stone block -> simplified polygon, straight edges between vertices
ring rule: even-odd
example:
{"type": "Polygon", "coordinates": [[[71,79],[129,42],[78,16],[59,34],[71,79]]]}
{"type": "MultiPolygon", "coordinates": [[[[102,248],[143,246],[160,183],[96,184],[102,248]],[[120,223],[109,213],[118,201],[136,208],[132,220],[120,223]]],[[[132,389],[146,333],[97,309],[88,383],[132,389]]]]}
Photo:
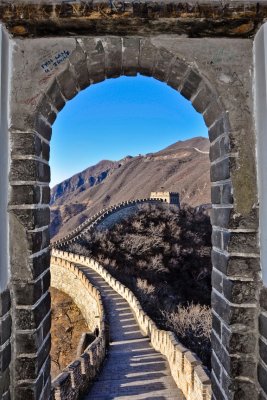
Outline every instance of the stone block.
{"type": "Polygon", "coordinates": [[[260,304],[264,311],[267,311],[267,288],[263,286],[260,293],[260,304]]]}
{"type": "Polygon", "coordinates": [[[204,120],[208,128],[214,124],[214,123],[222,118],[222,114],[223,115],[221,106],[219,105],[217,101],[213,100],[210,104],[208,108],[206,109],[204,115],[203,113],[204,120]]]}
{"type": "Polygon", "coordinates": [[[209,157],[211,162],[215,161],[216,160],[221,157],[221,154],[220,143],[221,142],[217,141],[212,144],[211,144],[210,148],[209,157]]]}
{"type": "Polygon", "coordinates": [[[260,363],[258,367],[258,379],[261,387],[266,395],[267,395],[267,369],[264,365],[260,363]]]}
{"type": "Polygon", "coordinates": [[[250,304],[254,303],[256,304],[258,300],[257,299],[258,295],[257,294],[258,290],[257,289],[257,284],[253,282],[240,281],[227,279],[228,278],[224,278],[223,281],[223,292],[226,299],[233,303],[241,304],[250,303],[250,304]]]}
{"type": "Polygon", "coordinates": [[[226,158],[213,164],[211,166],[210,172],[211,182],[215,182],[225,180],[230,178],[230,159],[228,158],[226,158]]]}
{"type": "Polygon", "coordinates": [[[80,44],[83,49],[87,55],[87,66],[90,82],[96,83],[105,80],[105,53],[103,44],[101,38],[82,38],[80,44]]]}
{"type": "Polygon", "coordinates": [[[3,399],[5,394],[9,391],[10,381],[10,371],[8,367],[4,372],[0,374],[0,395],[1,399],[3,399]]]}
{"type": "Polygon", "coordinates": [[[199,90],[197,94],[192,101],[192,104],[194,108],[195,108],[197,112],[202,113],[206,110],[209,105],[213,100],[215,96],[212,92],[210,88],[205,84],[203,84],[199,90]]]}
{"type": "Polygon", "coordinates": [[[226,207],[222,207],[220,208],[213,208],[211,214],[211,224],[214,226],[223,228],[227,228],[229,224],[230,219],[231,209],[226,207]]]}
{"type": "Polygon", "coordinates": [[[259,319],[259,331],[262,336],[267,340],[267,316],[265,314],[261,313],[259,319]]]}
{"type": "Polygon", "coordinates": [[[57,76],[57,80],[60,91],[63,95],[65,99],[69,100],[73,98],[78,92],[78,84],[70,66],[69,66],[57,76]]]}
{"type": "Polygon", "coordinates": [[[119,77],[122,73],[122,39],[119,37],[111,37],[103,39],[102,40],[105,52],[105,71],[106,77],[110,78],[108,77],[114,78],[119,77]]]}
{"type": "Polygon", "coordinates": [[[263,340],[259,339],[259,350],[260,356],[264,363],[267,365],[267,345],[263,340]]]}
{"type": "Polygon", "coordinates": [[[36,110],[36,112],[39,112],[48,123],[52,125],[54,122],[57,116],[57,115],[53,107],[49,98],[45,95],[44,94],[41,100],[38,104],[38,106],[36,110]]]}
{"type": "Polygon", "coordinates": [[[37,185],[13,185],[11,186],[10,197],[10,204],[14,205],[25,204],[37,204],[40,202],[41,198],[41,187],[37,185]]]}
{"type": "Polygon", "coordinates": [[[154,69],[154,65],[156,58],[157,51],[156,47],[152,44],[150,39],[141,39],[140,43],[139,70],[141,74],[148,76],[152,76],[153,74],[154,69]]]}
{"type": "Polygon", "coordinates": [[[13,213],[25,229],[30,230],[34,230],[34,229],[49,225],[50,221],[50,210],[48,206],[47,208],[35,209],[12,209],[12,215],[13,213]]]}
{"type": "Polygon", "coordinates": [[[16,160],[12,160],[10,171],[10,181],[33,181],[46,182],[50,182],[50,166],[42,162],[36,160],[28,159],[19,160],[15,159],[16,160]]]}
{"type": "Polygon", "coordinates": [[[50,100],[53,106],[58,112],[62,110],[62,109],[65,105],[65,100],[62,94],[56,78],[55,77],[53,81],[51,84],[46,93],[47,96],[50,100]]]}
{"type": "Polygon", "coordinates": [[[11,330],[12,322],[11,317],[12,316],[8,315],[0,321],[0,346],[4,345],[10,338],[11,334],[11,330]]]}
{"type": "Polygon", "coordinates": [[[87,56],[84,51],[79,42],[77,39],[76,43],[76,47],[75,51],[71,54],[69,60],[74,70],[76,79],[78,83],[80,89],[82,89],[82,90],[86,88],[90,85],[90,79],[87,66],[87,56]]]}
{"type": "Polygon", "coordinates": [[[212,399],[215,400],[225,400],[226,398],[223,393],[222,390],[221,384],[216,380],[214,376],[212,376],[212,389],[213,395],[212,399]]]}
{"type": "Polygon", "coordinates": [[[31,155],[39,157],[41,154],[42,150],[42,146],[41,139],[34,133],[28,132],[30,133],[12,132],[11,133],[11,156],[18,155],[31,155]]]}
{"type": "Polygon", "coordinates": [[[45,142],[42,142],[42,151],[41,156],[43,160],[48,161],[49,161],[50,157],[50,145],[45,142]]]}
{"type": "Polygon", "coordinates": [[[28,307],[30,308],[18,308],[16,311],[16,327],[20,330],[37,329],[42,321],[43,321],[44,317],[49,313],[50,309],[51,302],[50,298],[50,294],[48,293],[42,300],[41,302],[37,304],[34,308],[28,307]]]}
{"type": "Polygon", "coordinates": [[[221,274],[217,270],[213,268],[212,273],[212,287],[216,289],[218,292],[222,293],[223,289],[223,278],[221,274]]]}
{"type": "Polygon", "coordinates": [[[220,204],[221,202],[221,185],[215,185],[217,186],[212,186],[211,189],[211,200],[212,204],[220,204]]]}
{"type": "Polygon", "coordinates": [[[42,117],[40,113],[37,113],[33,123],[29,125],[34,129],[34,131],[38,132],[43,138],[49,141],[50,141],[52,134],[52,130],[51,126],[48,122],[44,117],[42,117]]]}
{"type": "Polygon", "coordinates": [[[252,253],[256,253],[259,252],[258,245],[258,238],[256,233],[245,232],[241,233],[237,233],[233,232],[230,239],[227,250],[230,252],[252,253]]]}
{"type": "Polygon", "coordinates": [[[27,232],[28,249],[33,253],[36,253],[48,247],[50,243],[50,235],[48,227],[47,229],[43,230],[44,231],[31,232],[27,232]]]}
{"type": "Polygon", "coordinates": [[[0,294],[0,317],[2,317],[10,310],[11,304],[10,292],[8,288],[1,293],[0,294]]]}
{"type": "Polygon", "coordinates": [[[171,65],[174,60],[174,56],[172,53],[165,49],[159,49],[157,53],[154,68],[153,77],[161,81],[166,82],[168,79],[168,73],[171,65]]]}
{"type": "Polygon", "coordinates": [[[220,381],[221,373],[221,365],[218,359],[215,355],[213,351],[212,353],[211,360],[212,369],[213,373],[216,377],[218,381],[220,381]]]}
{"type": "Polygon", "coordinates": [[[254,354],[256,349],[257,341],[256,336],[254,332],[249,332],[245,329],[238,331],[228,329],[223,325],[222,336],[222,344],[230,354],[235,354],[239,353],[245,355],[250,354],[254,354]]]}
{"type": "Polygon", "coordinates": [[[191,69],[187,75],[184,81],[180,90],[180,92],[185,98],[189,100],[195,95],[200,84],[202,80],[200,75],[195,71],[191,69]]]}
{"type": "Polygon", "coordinates": [[[224,321],[227,325],[240,324],[244,325],[251,328],[255,328],[256,318],[256,309],[253,307],[248,307],[244,306],[244,307],[232,305],[226,302],[224,298],[218,295],[213,291],[212,296],[212,305],[214,310],[224,321]]]}
{"type": "Polygon", "coordinates": [[[42,198],[41,196],[42,202],[42,204],[49,204],[50,202],[50,187],[48,186],[42,186],[41,188],[42,198]]]}
{"type": "Polygon", "coordinates": [[[216,333],[219,338],[221,337],[222,326],[221,321],[213,312],[212,317],[212,328],[216,333]]]}
{"type": "Polygon", "coordinates": [[[43,294],[42,289],[42,279],[40,279],[34,282],[29,282],[15,281],[14,284],[14,293],[17,305],[34,305],[40,298],[43,294]]]}
{"type": "Polygon", "coordinates": [[[11,361],[11,346],[9,342],[4,348],[0,350],[0,374],[3,374],[8,368],[11,361]]]}
{"type": "Polygon", "coordinates": [[[135,76],[139,71],[139,60],[140,42],[140,38],[134,37],[123,37],[122,40],[122,71],[123,75],[131,76],[135,76]]]}
{"type": "Polygon", "coordinates": [[[229,127],[229,123],[227,117],[224,115],[223,115],[211,126],[213,127],[209,127],[209,138],[211,143],[216,139],[223,134],[228,133],[230,128],[229,127]]]}
{"type": "Polygon", "coordinates": [[[225,372],[223,372],[222,377],[222,386],[225,392],[227,397],[225,398],[232,398],[238,400],[246,400],[257,399],[258,397],[258,393],[257,388],[255,383],[248,380],[231,379],[225,372]]]}

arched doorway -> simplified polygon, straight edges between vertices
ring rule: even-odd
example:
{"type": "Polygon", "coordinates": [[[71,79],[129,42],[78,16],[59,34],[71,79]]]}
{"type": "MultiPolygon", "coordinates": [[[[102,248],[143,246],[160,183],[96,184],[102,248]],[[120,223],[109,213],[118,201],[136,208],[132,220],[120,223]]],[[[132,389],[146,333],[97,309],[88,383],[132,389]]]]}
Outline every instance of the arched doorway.
{"type": "MultiPolygon", "coordinates": [[[[256,233],[258,224],[255,207],[256,192],[254,182],[255,174],[254,157],[246,158],[253,147],[253,139],[243,133],[248,129],[253,129],[250,109],[251,103],[251,88],[244,73],[241,78],[235,70],[240,68],[236,59],[232,59],[233,69],[221,54],[221,48],[229,54],[228,43],[222,42],[219,47],[212,41],[199,42],[167,35],[161,38],[123,37],[82,38],[74,39],[39,39],[17,42],[13,57],[13,78],[11,90],[11,109],[10,132],[12,147],[12,155],[10,175],[10,205],[11,269],[13,301],[12,308],[14,325],[13,334],[14,345],[13,360],[14,366],[13,389],[18,399],[31,392],[32,398],[45,399],[50,390],[49,369],[49,323],[50,307],[48,290],[49,286],[49,239],[48,235],[49,215],[49,190],[48,186],[50,175],[48,162],[49,144],[54,120],[66,101],[74,97],[80,90],[106,78],[139,73],[161,80],[182,93],[203,116],[209,129],[213,210],[213,302],[214,320],[213,343],[213,381],[215,398],[230,398],[236,392],[253,397],[256,392],[255,362],[245,369],[248,353],[254,360],[254,353],[257,307],[257,248],[256,233]],[[249,333],[252,347],[238,351],[232,344],[236,340],[243,343],[249,333]],[[21,341],[27,342],[29,347],[20,348],[21,341]],[[31,65],[32,52],[37,56],[31,65]],[[250,288],[249,302],[245,295],[250,288]],[[212,56],[217,49],[217,57],[212,56]],[[238,364],[238,370],[232,370],[238,364]]],[[[250,53],[250,47],[245,43],[238,51],[250,53]]]]}

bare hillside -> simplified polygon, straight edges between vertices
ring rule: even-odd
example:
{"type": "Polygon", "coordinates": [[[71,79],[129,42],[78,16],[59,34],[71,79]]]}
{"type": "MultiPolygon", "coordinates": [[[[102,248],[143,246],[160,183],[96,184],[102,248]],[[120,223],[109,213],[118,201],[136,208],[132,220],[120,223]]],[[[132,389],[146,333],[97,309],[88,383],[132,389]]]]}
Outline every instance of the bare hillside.
{"type": "Polygon", "coordinates": [[[58,239],[77,226],[87,218],[105,207],[130,199],[149,197],[151,191],[159,190],[176,191],[180,192],[181,202],[194,206],[210,202],[210,181],[209,142],[207,138],[198,137],[185,141],[180,141],[158,152],[135,157],[129,157],[117,162],[103,161],[63,182],[52,189],[51,206],[51,236],[58,239]]]}

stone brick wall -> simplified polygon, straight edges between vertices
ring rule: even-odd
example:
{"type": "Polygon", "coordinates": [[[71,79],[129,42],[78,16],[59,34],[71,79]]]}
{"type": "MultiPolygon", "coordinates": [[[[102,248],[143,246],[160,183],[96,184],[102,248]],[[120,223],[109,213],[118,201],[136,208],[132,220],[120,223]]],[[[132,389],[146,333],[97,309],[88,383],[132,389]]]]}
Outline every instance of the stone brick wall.
{"type": "Polygon", "coordinates": [[[8,400],[10,395],[9,389],[10,379],[10,367],[9,369],[11,358],[11,324],[12,326],[11,317],[11,302],[10,293],[8,289],[7,289],[0,294],[0,398],[3,400],[8,400]]]}
{"type": "Polygon", "coordinates": [[[90,331],[94,331],[97,326],[99,329],[99,304],[95,289],[88,281],[88,280],[76,266],[55,257],[51,257],[50,272],[51,270],[51,286],[56,288],[64,292],[70,296],[82,313],[83,316],[86,321],[90,331]]]}
{"type": "Polygon", "coordinates": [[[104,267],[94,259],[58,250],[53,250],[52,255],[58,259],[67,260],[73,263],[78,263],[81,265],[89,266],[103,277],[108,284],[128,302],[134,313],[137,321],[143,333],[149,336],[153,347],[167,358],[171,371],[173,377],[177,385],[182,391],[187,400],[211,400],[211,383],[200,361],[196,358],[194,354],[179,343],[172,332],[162,330],[158,329],[156,325],[153,321],[143,310],[139,302],[133,293],[116,279],[110,275],[104,267]]]}
{"type": "Polygon", "coordinates": [[[51,282],[52,286],[64,291],[72,297],[81,311],[91,329],[99,328],[99,336],[85,349],[84,353],[66,367],[62,373],[52,382],[51,400],[78,400],[86,391],[95,378],[104,359],[106,354],[107,340],[107,334],[105,320],[105,313],[100,293],[90,282],[87,277],[78,266],[67,258],[62,258],[60,253],[53,253],[51,260],[51,282]]]}

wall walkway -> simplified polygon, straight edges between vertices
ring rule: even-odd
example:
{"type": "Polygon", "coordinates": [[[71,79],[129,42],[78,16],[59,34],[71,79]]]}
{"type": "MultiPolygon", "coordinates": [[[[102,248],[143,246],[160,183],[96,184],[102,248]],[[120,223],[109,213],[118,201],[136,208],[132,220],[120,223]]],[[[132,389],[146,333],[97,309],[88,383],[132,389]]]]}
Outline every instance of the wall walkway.
{"type": "MultiPolygon", "coordinates": [[[[105,400],[120,398],[121,399],[164,399],[211,400],[211,388],[210,381],[199,360],[176,340],[174,334],[158,329],[154,323],[142,309],[140,303],[130,290],[115,279],[95,260],[82,256],[53,249],[52,256],[60,263],[68,261],[76,265],[82,276],[86,277],[100,292],[110,325],[110,350],[102,371],[91,389],[84,398],[86,400],[90,399],[105,400]]],[[[66,393],[55,400],[69,400],[76,399],[76,397],[65,397],[66,393]]]]}

